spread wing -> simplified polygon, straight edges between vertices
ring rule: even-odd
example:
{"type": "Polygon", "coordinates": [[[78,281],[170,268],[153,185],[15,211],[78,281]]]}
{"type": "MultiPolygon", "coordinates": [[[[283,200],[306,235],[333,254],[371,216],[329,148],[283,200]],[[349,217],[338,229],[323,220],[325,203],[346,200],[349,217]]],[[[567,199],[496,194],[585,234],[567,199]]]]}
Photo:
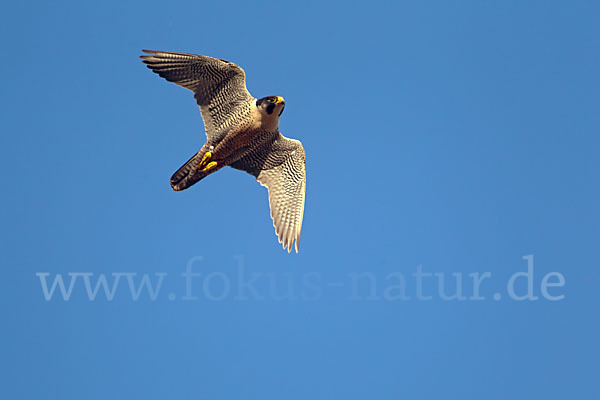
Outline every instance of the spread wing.
{"type": "Polygon", "coordinates": [[[253,99],[246,87],[244,70],[235,64],[227,61],[205,56],[183,53],[143,50],[147,55],[140,56],[145,64],[154,72],[169,81],[194,92],[194,96],[200,108],[205,125],[206,134],[209,141],[219,141],[227,131],[227,120],[234,114],[238,113],[241,108],[253,99]]]}
{"type": "Polygon", "coordinates": [[[295,249],[298,253],[303,216],[305,199],[306,171],[305,153],[301,142],[286,138],[278,132],[276,140],[262,146],[231,165],[233,167],[247,172],[256,177],[260,183],[268,188],[271,217],[280,243],[290,252],[295,242],[295,249]]]}

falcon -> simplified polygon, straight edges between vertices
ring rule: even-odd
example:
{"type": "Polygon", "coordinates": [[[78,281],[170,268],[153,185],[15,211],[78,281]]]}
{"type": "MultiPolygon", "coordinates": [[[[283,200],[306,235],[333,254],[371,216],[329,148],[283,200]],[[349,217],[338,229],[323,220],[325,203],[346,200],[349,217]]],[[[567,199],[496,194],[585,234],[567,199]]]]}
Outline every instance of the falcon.
{"type": "Polygon", "coordinates": [[[259,183],[268,189],[270,213],[279,241],[289,254],[293,246],[298,253],[305,198],[306,174],[305,152],[300,141],[284,137],[279,130],[279,120],[285,107],[285,100],[279,96],[270,96],[256,99],[247,91],[244,70],[237,65],[228,61],[206,56],[183,53],[142,50],[146,55],[139,56],[144,64],[154,72],[167,80],[192,91],[200,110],[204,124],[207,140],[200,150],[172,175],[170,182],[172,189],[179,191],[185,190],[204,178],[226,166],[245,171],[256,178],[259,183]]]}

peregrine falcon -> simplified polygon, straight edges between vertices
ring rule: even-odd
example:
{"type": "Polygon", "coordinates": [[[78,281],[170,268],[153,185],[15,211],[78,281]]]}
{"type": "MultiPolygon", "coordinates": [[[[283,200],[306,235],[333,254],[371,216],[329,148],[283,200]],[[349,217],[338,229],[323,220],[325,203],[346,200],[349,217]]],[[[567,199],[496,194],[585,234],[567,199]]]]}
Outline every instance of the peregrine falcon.
{"type": "Polygon", "coordinates": [[[200,150],[172,175],[170,181],[171,187],[177,192],[188,188],[207,176],[226,166],[245,171],[255,177],[260,184],[268,188],[270,212],[279,242],[290,252],[295,243],[295,249],[298,253],[305,198],[305,152],[300,141],[284,137],[278,129],[279,120],[285,106],[285,100],[279,96],[270,96],[256,99],[247,91],[244,70],[235,64],[224,60],[205,56],[183,53],[141,50],[148,55],[139,56],[151,70],[167,80],[192,91],[199,107],[204,123],[207,140],[200,150]]]}

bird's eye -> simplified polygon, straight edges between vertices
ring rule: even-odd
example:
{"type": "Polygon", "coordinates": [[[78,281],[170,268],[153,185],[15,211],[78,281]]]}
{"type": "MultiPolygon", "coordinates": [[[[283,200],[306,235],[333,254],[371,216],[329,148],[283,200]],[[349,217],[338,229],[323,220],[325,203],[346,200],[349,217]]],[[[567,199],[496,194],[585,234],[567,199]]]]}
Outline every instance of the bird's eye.
{"type": "Polygon", "coordinates": [[[277,101],[276,97],[271,97],[269,101],[273,103],[275,103],[277,101]]]}

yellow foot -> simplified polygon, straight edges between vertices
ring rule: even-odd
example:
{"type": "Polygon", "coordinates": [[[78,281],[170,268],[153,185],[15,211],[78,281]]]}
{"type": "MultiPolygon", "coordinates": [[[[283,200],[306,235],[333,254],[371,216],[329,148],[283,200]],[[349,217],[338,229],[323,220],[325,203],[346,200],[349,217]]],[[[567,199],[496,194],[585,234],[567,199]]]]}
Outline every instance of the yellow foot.
{"type": "Polygon", "coordinates": [[[208,151],[203,155],[203,157],[199,164],[198,165],[197,169],[201,169],[205,166],[212,156],[212,152],[208,151]]]}
{"type": "Polygon", "coordinates": [[[200,171],[204,172],[209,170],[217,166],[217,162],[213,161],[214,162],[210,162],[200,171]]]}

